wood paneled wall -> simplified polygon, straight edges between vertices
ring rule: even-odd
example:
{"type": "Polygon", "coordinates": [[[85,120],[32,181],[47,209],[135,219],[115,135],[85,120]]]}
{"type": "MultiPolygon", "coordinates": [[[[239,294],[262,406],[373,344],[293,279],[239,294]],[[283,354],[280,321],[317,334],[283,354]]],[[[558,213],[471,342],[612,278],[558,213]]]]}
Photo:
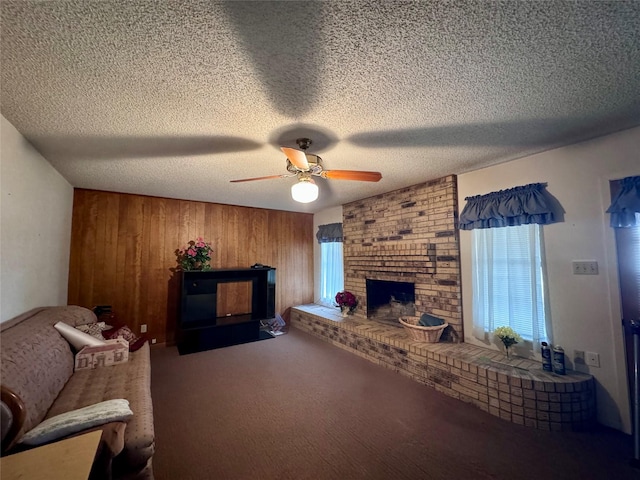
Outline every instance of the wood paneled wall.
{"type": "Polygon", "coordinates": [[[192,239],[201,236],[213,246],[211,268],[248,267],[258,262],[277,268],[276,311],[286,316],[290,306],[313,302],[313,214],[290,212],[79,189],[75,189],[74,195],[68,303],[90,307],[97,305],[112,305],[119,319],[139,333],[141,324],[147,324],[149,338],[156,338],[158,343],[173,343],[179,305],[180,272],[176,272],[177,265],[175,251],[192,239]]]}

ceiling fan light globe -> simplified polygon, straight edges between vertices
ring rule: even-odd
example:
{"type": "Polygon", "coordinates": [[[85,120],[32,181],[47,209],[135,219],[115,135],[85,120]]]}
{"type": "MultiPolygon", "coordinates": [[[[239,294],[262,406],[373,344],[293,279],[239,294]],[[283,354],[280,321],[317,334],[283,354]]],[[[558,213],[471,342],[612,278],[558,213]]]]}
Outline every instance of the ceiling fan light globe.
{"type": "Polygon", "coordinates": [[[302,180],[295,184],[291,188],[291,192],[292,198],[296,201],[300,203],[309,203],[315,201],[318,197],[318,186],[310,179],[302,180]]]}

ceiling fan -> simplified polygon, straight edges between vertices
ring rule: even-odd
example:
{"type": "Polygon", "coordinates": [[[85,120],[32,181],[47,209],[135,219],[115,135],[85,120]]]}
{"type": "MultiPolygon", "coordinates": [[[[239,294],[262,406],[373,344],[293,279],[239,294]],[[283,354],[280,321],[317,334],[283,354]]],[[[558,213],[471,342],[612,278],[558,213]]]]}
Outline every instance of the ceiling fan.
{"type": "Polygon", "coordinates": [[[378,182],[382,177],[380,172],[348,170],[324,170],[321,157],[305,152],[313,142],[308,138],[297,138],[296,142],[299,148],[280,147],[287,158],[286,168],[289,174],[274,175],[261,177],[233,180],[232,183],[281,178],[286,178],[297,176],[298,182],[291,187],[293,200],[303,203],[310,203],[318,198],[318,188],[312,177],[316,176],[327,179],[378,182]]]}

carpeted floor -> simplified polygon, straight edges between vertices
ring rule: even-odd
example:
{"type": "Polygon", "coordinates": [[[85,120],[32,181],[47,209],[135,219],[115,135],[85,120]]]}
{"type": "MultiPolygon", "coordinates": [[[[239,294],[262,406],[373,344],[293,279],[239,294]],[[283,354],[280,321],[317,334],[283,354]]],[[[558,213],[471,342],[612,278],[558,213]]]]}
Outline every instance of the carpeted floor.
{"type": "Polygon", "coordinates": [[[297,330],[291,328],[289,333],[271,340],[180,356],[175,347],[152,349],[152,385],[156,438],[156,451],[153,462],[156,480],[221,479],[465,479],[580,479],[640,479],[640,471],[627,466],[632,454],[632,437],[608,429],[587,433],[559,433],[539,431],[504,421],[297,330]]]}

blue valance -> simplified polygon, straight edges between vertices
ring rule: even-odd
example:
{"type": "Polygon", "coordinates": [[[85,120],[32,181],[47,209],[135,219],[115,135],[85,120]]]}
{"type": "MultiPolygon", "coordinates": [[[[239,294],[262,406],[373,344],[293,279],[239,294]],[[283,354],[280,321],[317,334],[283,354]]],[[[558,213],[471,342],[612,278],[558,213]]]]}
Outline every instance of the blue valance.
{"type": "Polygon", "coordinates": [[[514,226],[534,223],[543,225],[553,223],[555,219],[550,195],[546,190],[546,183],[536,183],[490,193],[466,198],[467,202],[459,217],[459,229],[466,230],[514,226]]]}
{"type": "Polygon", "coordinates": [[[332,223],[334,224],[318,225],[318,231],[316,237],[319,243],[343,242],[343,234],[342,223],[332,223]]]}
{"type": "Polygon", "coordinates": [[[640,224],[640,176],[627,177],[621,180],[621,187],[620,191],[613,200],[611,206],[607,209],[607,213],[611,213],[610,225],[614,228],[622,228],[633,227],[640,224]]]}

